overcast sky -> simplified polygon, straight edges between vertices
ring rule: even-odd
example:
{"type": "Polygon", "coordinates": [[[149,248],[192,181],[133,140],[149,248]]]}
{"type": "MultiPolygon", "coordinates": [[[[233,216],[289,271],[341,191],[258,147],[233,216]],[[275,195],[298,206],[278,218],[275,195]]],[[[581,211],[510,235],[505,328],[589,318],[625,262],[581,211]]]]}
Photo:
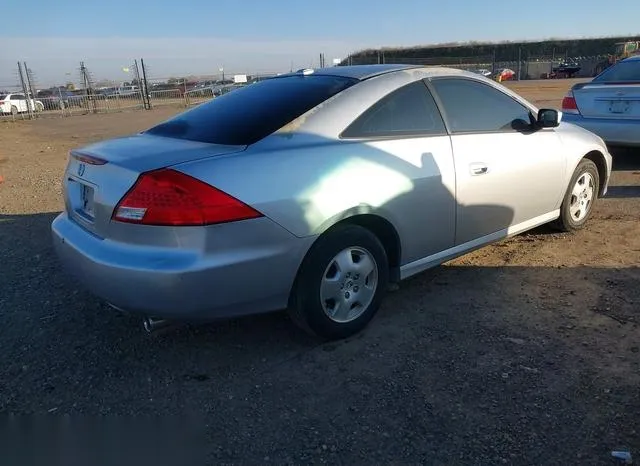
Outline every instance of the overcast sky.
{"type": "Polygon", "coordinates": [[[593,0],[538,0],[534,2],[459,0],[437,2],[424,0],[324,0],[320,3],[295,0],[254,0],[215,2],[208,0],[194,0],[179,2],[164,0],[114,0],[98,3],[92,8],[89,3],[66,0],[2,0],[2,17],[9,18],[0,29],[0,88],[16,85],[17,61],[25,61],[33,71],[40,87],[78,80],[79,60],[84,60],[95,79],[127,80],[131,77],[121,70],[138,58],[144,58],[152,78],[186,75],[214,75],[221,66],[229,73],[283,72],[291,69],[318,65],[318,54],[323,51],[327,62],[366,47],[403,46],[474,40],[480,41],[538,39],[553,37],[585,37],[640,34],[640,2],[636,0],[597,1],[593,0]],[[26,12],[32,19],[20,20],[26,12]]]}

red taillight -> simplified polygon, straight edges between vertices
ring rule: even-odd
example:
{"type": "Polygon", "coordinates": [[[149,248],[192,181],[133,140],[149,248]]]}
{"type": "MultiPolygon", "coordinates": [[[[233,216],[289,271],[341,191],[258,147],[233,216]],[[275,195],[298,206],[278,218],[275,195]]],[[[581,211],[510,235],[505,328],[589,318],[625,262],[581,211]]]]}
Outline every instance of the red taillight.
{"type": "Polygon", "coordinates": [[[216,224],[261,217],[262,214],[233,197],[195,178],[171,169],[162,169],[142,174],[116,207],[112,219],[117,221],[148,225],[183,226],[194,226],[216,224]]]}
{"type": "Polygon", "coordinates": [[[569,113],[578,114],[580,113],[574,96],[572,91],[568,91],[570,92],[563,98],[562,103],[562,112],[569,113]]]}

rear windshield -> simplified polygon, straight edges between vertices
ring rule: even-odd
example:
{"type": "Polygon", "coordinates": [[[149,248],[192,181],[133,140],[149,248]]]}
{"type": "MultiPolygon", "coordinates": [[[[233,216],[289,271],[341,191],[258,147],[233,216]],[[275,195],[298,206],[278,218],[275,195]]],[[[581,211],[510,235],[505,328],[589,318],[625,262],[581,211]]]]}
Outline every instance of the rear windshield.
{"type": "Polygon", "coordinates": [[[0,94],[0,100],[4,100],[5,99],[7,95],[5,94],[0,94]]]}
{"type": "Polygon", "coordinates": [[[609,68],[593,80],[593,82],[601,82],[605,83],[609,82],[613,83],[620,82],[640,82],[640,60],[633,60],[631,61],[626,61],[620,62],[609,68]]]}
{"type": "Polygon", "coordinates": [[[338,93],[356,83],[355,79],[329,76],[297,75],[265,80],[227,93],[195,108],[179,115],[148,130],[147,133],[162,136],[211,143],[231,145],[246,145],[253,144],[289,123],[296,118],[338,93]]]}

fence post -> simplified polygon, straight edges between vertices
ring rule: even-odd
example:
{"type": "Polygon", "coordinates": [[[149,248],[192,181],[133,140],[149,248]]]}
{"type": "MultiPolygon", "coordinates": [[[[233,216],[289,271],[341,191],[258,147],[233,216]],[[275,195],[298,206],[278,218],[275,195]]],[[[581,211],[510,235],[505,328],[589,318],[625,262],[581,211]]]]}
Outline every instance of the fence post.
{"type": "Polygon", "coordinates": [[[520,46],[518,49],[518,61],[517,76],[517,80],[520,81],[521,79],[522,58],[522,51],[520,46]]]}
{"type": "Polygon", "coordinates": [[[185,107],[189,107],[189,97],[187,93],[187,89],[186,78],[183,78],[183,88],[184,92],[183,96],[185,101],[185,107]]]}
{"type": "Polygon", "coordinates": [[[57,91],[58,89],[59,101],[59,105],[61,112],[61,117],[64,117],[65,115],[65,111],[66,105],[65,105],[61,90],[59,86],[58,85],[57,91]]]}
{"type": "Polygon", "coordinates": [[[492,77],[495,73],[496,69],[496,49],[494,48],[492,56],[492,77]]]}

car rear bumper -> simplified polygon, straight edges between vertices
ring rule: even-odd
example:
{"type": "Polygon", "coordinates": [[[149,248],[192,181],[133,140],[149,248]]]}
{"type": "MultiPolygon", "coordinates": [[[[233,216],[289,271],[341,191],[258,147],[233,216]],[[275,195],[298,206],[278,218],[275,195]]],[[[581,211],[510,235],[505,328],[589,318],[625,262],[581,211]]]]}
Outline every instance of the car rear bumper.
{"type": "Polygon", "coordinates": [[[312,239],[299,239],[268,219],[264,218],[216,226],[214,234],[226,236],[225,246],[218,249],[207,245],[207,250],[152,247],[126,244],[93,236],[62,212],[52,223],[54,247],[65,268],[73,274],[82,285],[94,294],[120,309],[166,319],[204,321],[279,310],[286,307],[291,287],[299,265],[312,239]]]}
{"type": "Polygon", "coordinates": [[[596,134],[604,140],[608,145],[633,146],[640,146],[640,120],[620,120],[600,118],[586,118],[581,115],[569,114],[563,114],[562,120],[568,123],[575,124],[596,134]]]}

